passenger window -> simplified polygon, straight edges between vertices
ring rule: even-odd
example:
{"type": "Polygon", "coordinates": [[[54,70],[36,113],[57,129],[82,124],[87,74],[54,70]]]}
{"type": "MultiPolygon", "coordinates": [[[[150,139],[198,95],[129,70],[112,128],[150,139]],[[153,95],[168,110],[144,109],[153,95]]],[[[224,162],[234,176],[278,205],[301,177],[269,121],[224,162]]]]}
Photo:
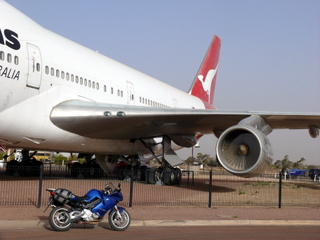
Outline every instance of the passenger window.
{"type": "Polygon", "coordinates": [[[3,51],[2,51],[0,51],[0,60],[2,60],[3,62],[5,55],[3,51]]]}
{"type": "Polygon", "coordinates": [[[48,74],[49,74],[49,67],[47,65],[45,68],[45,73],[48,74]]]}
{"type": "Polygon", "coordinates": [[[7,60],[10,64],[12,61],[12,56],[9,52],[7,55],[7,60]]]}
{"type": "Polygon", "coordinates": [[[74,82],[79,83],[79,78],[80,77],[76,76],[76,81],[74,82]]]}
{"type": "Polygon", "coordinates": [[[83,79],[84,78],[80,77],[80,84],[83,85],[83,79]]]}
{"type": "Polygon", "coordinates": [[[65,74],[63,70],[61,73],[61,78],[64,79],[65,78],[65,74]]]}
{"type": "Polygon", "coordinates": [[[104,92],[107,92],[107,88],[105,84],[104,87],[104,92]]]}
{"type": "Polygon", "coordinates": [[[66,73],[66,80],[69,81],[70,77],[69,73],[66,73]]]}
{"type": "Polygon", "coordinates": [[[96,89],[99,90],[99,83],[96,83],[96,89]]]}
{"type": "Polygon", "coordinates": [[[59,77],[60,76],[60,72],[57,68],[56,73],[56,77],[59,77]]]}
{"type": "Polygon", "coordinates": [[[85,77],[84,82],[84,86],[87,86],[87,79],[85,77]]]}
{"type": "Polygon", "coordinates": [[[91,80],[89,80],[88,83],[88,87],[91,87],[91,80]]]}
{"type": "Polygon", "coordinates": [[[71,82],[74,82],[74,76],[75,75],[71,74],[71,82]]]}
{"type": "Polygon", "coordinates": [[[15,65],[18,65],[19,63],[19,59],[17,55],[16,57],[15,55],[14,60],[15,65]]]}
{"type": "Polygon", "coordinates": [[[36,65],[36,69],[39,73],[40,71],[40,63],[37,63],[36,65]]]}
{"type": "Polygon", "coordinates": [[[51,68],[51,75],[54,76],[54,68],[51,68]]]}

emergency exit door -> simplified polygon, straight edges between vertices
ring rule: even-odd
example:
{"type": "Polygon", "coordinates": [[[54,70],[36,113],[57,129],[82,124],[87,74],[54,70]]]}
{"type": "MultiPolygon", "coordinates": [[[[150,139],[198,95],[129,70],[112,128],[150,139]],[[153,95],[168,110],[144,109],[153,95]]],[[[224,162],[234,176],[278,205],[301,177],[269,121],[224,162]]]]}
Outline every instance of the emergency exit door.
{"type": "Polygon", "coordinates": [[[38,89],[40,88],[42,75],[41,59],[41,55],[40,50],[37,46],[27,43],[28,61],[28,67],[27,84],[26,82],[27,87],[38,89]]]}

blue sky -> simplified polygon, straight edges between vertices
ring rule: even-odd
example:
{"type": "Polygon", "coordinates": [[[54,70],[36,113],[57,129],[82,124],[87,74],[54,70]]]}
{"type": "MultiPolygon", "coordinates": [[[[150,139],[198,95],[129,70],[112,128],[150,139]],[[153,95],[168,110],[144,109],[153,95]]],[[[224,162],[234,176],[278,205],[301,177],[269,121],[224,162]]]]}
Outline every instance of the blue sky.
{"type": "MultiPolygon", "coordinates": [[[[241,0],[208,1],[204,0],[136,0],[132,1],[86,0],[57,0],[53,1],[33,0],[7,0],[7,1],[43,26],[55,32],[178,88],[187,92],[214,34],[222,39],[222,44],[215,98],[215,104],[219,109],[300,112],[320,112],[320,0],[241,0]]],[[[284,155],[289,155],[289,160],[296,161],[303,157],[307,159],[307,164],[320,164],[320,140],[310,138],[307,131],[295,130],[277,130],[269,135],[274,150],[275,160],[284,158],[284,155]]],[[[215,155],[215,137],[206,137],[200,142],[201,148],[195,151],[215,155]]],[[[178,152],[183,159],[192,153],[190,149],[178,152]]]]}

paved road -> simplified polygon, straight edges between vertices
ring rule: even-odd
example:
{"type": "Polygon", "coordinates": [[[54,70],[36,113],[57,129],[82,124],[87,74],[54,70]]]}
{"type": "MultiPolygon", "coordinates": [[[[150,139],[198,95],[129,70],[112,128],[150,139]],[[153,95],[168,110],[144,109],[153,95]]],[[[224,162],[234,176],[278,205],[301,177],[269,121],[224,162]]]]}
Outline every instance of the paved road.
{"type": "Polygon", "coordinates": [[[235,239],[240,240],[244,239],[247,240],[264,240],[281,239],[300,240],[304,239],[313,240],[320,240],[320,230],[319,226],[234,226],[210,226],[188,227],[131,227],[123,232],[116,232],[111,230],[107,224],[105,225],[97,226],[93,229],[83,228],[73,228],[66,232],[55,232],[48,228],[36,228],[1,230],[0,235],[0,240],[22,239],[26,240],[30,239],[34,240],[41,239],[51,240],[62,239],[66,239],[70,240],[75,239],[79,240],[86,239],[104,239],[121,240],[125,239],[136,240],[150,239],[154,240],[163,239],[168,240],[175,239],[179,240],[182,239],[186,240],[193,239],[202,240],[206,239],[231,240],[235,239]]]}

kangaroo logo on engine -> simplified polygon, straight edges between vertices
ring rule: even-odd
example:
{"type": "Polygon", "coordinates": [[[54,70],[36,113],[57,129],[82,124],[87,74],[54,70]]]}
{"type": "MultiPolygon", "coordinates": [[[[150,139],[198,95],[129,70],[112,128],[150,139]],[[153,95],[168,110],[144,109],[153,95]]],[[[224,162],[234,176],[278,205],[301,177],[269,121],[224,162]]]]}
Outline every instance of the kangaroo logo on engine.
{"type": "Polygon", "coordinates": [[[18,34],[15,32],[9,29],[3,29],[5,30],[0,29],[0,44],[5,45],[15,50],[19,50],[21,46],[18,38],[18,34]]]}

